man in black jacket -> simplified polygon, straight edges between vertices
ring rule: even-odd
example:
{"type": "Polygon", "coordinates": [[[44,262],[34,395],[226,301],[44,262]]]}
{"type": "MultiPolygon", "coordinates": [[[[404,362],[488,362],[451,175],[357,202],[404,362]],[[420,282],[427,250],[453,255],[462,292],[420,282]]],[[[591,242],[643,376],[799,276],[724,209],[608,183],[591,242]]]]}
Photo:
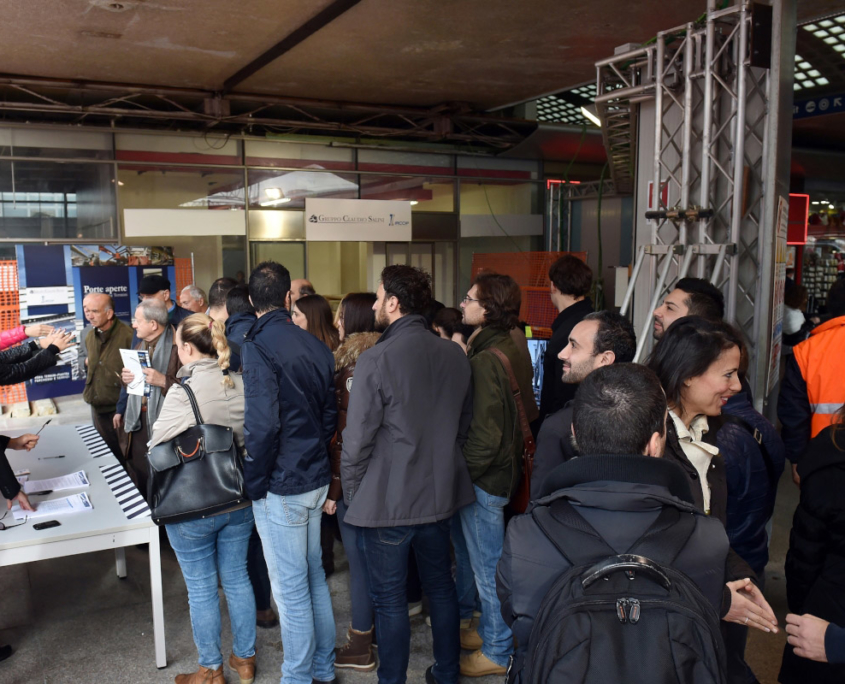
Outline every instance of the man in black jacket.
{"type": "Polygon", "coordinates": [[[565,255],[553,263],[549,271],[551,301],[559,313],[552,325],[553,333],[545,353],[543,363],[543,382],[540,399],[540,419],[563,408],[574,396],[576,387],[562,382],[562,363],[559,357],[560,352],[567,346],[570,334],[575,325],[593,310],[589,295],[592,283],[592,271],[582,260],[571,255],[565,255]]]}
{"type": "Polygon", "coordinates": [[[294,325],[284,305],[290,288],[290,271],[274,262],[262,262],[250,274],[249,294],[258,316],[241,348],[245,394],[244,440],[247,453],[244,464],[245,494],[252,500],[255,520],[265,553],[273,592],[279,607],[284,658],[282,667],[283,681],[300,684],[312,681],[334,682],[335,625],[329,591],[322,565],[320,534],[322,510],[331,480],[329,445],[335,431],[337,415],[334,380],[334,359],[326,344],[294,325]]]}
{"type": "Polygon", "coordinates": [[[61,329],[56,329],[50,334],[37,341],[33,340],[21,345],[0,352],[0,385],[14,385],[31,379],[41,372],[57,364],[59,353],[72,345],[73,335],[61,329]]]}
{"type": "Polygon", "coordinates": [[[375,346],[362,353],[357,361],[343,438],[340,475],[347,508],[345,522],[359,527],[359,542],[366,560],[379,645],[379,684],[405,683],[410,651],[410,632],[406,588],[409,551],[413,549],[430,607],[435,664],[426,671],[426,684],[458,684],[460,645],[457,593],[451,574],[450,522],[453,515],[476,499],[462,448],[467,439],[472,413],[471,364],[459,346],[432,334],[422,313],[430,301],[430,276],[410,266],[396,265],[384,268],[374,307],[377,323],[387,327],[375,346]]]}
{"type": "MultiPolygon", "coordinates": [[[[667,409],[664,393],[656,376],[646,367],[633,364],[616,364],[593,371],[581,384],[573,404],[573,431],[583,456],[560,465],[546,480],[535,506],[548,507],[565,498],[616,553],[625,553],[644,533],[667,506],[695,516],[696,526],[672,565],[692,578],[718,613],[721,608],[729,544],[724,528],[717,520],[709,518],[695,507],[686,477],[677,466],[660,458],[665,448],[667,409]]],[[[531,514],[514,518],[507,529],[503,555],[497,569],[497,588],[504,618],[511,626],[518,643],[509,682],[519,682],[533,622],[545,595],[555,580],[571,566],[538,526],[531,514]]],[[[741,619],[762,626],[774,618],[756,601],[763,596],[746,579],[733,584],[753,598],[741,619]]]]}
{"type": "MultiPolygon", "coordinates": [[[[576,386],[593,371],[600,367],[614,364],[632,362],[636,351],[636,334],[632,325],[626,318],[617,313],[606,311],[590,313],[573,328],[567,345],[559,355],[563,365],[563,382],[576,386]]],[[[568,402],[565,407],[545,418],[538,436],[531,482],[531,499],[536,498],[548,474],[565,461],[577,455],[572,438],[572,402],[568,402]]]]}

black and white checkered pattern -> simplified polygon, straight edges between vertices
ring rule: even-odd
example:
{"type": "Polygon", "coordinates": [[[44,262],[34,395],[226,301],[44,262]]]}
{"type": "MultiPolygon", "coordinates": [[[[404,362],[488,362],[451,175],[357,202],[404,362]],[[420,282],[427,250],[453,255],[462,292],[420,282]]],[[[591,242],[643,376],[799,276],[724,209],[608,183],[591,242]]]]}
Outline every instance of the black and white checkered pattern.
{"type": "Polygon", "coordinates": [[[89,451],[93,458],[97,458],[108,455],[112,455],[111,450],[99,434],[94,426],[90,425],[77,425],[76,429],[89,451]]]}
{"type": "Polygon", "coordinates": [[[151,516],[151,511],[138,490],[121,464],[116,464],[99,466],[105,478],[118,503],[128,519],[132,519],[151,516]]]}

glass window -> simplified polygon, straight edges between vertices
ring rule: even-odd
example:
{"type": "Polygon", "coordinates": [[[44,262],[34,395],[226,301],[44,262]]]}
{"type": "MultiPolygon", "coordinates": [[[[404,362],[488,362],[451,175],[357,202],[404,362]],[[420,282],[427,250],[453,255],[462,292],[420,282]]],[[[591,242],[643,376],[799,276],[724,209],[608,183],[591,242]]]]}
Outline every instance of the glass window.
{"type": "Polygon", "coordinates": [[[250,208],[275,209],[304,209],[306,197],[323,197],[343,199],[358,199],[358,176],[354,174],[340,174],[325,172],[260,170],[250,169],[248,173],[249,185],[248,192],[250,208]]]}
{"type": "Polygon", "coordinates": [[[246,140],[245,145],[246,166],[251,166],[305,168],[315,170],[354,170],[354,150],[350,148],[342,148],[316,144],[246,140]]]}
{"type": "Polygon", "coordinates": [[[0,161],[0,239],[76,240],[81,239],[116,239],[117,235],[113,170],[112,164],[86,163],[59,163],[33,160],[24,162],[0,161]]]}
{"type": "Polygon", "coordinates": [[[358,152],[358,168],[362,171],[375,171],[385,173],[395,173],[420,175],[433,174],[452,175],[453,156],[445,154],[429,154],[413,152],[381,150],[361,149],[358,152]]]}
{"type": "Polygon", "coordinates": [[[269,260],[275,261],[283,265],[290,271],[291,279],[305,278],[305,242],[283,241],[279,242],[265,241],[250,242],[251,256],[251,262],[253,266],[269,260]]]}
{"type": "Polygon", "coordinates": [[[201,210],[244,209],[244,175],[242,169],[217,169],[206,167],[192,167],[121,164],[118,170],[120,208],[157,209],[197,209],[201,210]]]}
{"type": "Polygon", "coordinates": [[[113,159],[112,135],[107,133],[67,130],[48,130],[33,128],[0,129],[0,156],[71,158],[113,159]]]}
{"type": "Polygon", "coordinates": [[[119,133],[115,135],[116,158],[120,161],[133,161],[137,162],[241,165],[241,141],[221,137],[199,136],[153,135],[119,133]]]}
{"type": "Polygon", "coordinates": [[[478,156],[459,156],[457,160],[457,175],[467,177],[492,178],[537,180],[539,176],[539,165],[538,161],[493,158],[478,156]]]}
{"type": "Polygon", "coordinates": [[[454,212],[454,206],[455,186],[453,180],[433,177],[397,176],[383,176],[361,175],[361,199],[411,201],[413,211],[440,212],[454,212]]]}

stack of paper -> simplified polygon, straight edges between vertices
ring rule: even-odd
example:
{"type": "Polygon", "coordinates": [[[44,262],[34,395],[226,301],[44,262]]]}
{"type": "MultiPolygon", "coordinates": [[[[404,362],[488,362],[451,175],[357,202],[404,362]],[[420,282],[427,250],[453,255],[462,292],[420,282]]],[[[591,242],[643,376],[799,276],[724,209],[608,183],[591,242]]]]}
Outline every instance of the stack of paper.
{"type": "Polygon", "coordinates": [[[80,470],[75,473],[54,478],[39,480],[29,480],[23,483],[23,489],[26,494],[45,491],[57,492],[67,490],[88,487],[90,483],[84,471],[80,470]]]}
{"type": "Polygon", "coordinates": [[[133,381],[129,383],[126,388],[128,394],[140,396],[144,396],[146,388],[143,369],[150,367],[149,353],[145,350],[137,350],[119,349],[124,367],[132,372],[134,376],[133,381]]]}
{"type": "Polygon", "coordinates": [[[93,510],[93,507],[87,495],[84,492],[61,499],[43,501],[35,505],[36,511],[24,511],[17,503],[11,508],[15,520],[34,519],[59,516],[77,512],[93,510]]]}

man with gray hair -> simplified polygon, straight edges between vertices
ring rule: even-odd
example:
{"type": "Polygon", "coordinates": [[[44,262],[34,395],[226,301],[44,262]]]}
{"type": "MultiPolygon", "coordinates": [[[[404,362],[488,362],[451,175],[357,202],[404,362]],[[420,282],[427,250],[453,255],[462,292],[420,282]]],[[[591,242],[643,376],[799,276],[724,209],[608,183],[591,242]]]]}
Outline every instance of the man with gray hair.
{"type": "Polygon", "coordinates": [[[208,300],[204,291],[194,284],[191,284],[182,289],[179,299],[179,303],[181,307],[195,313],[205,313],[208,307],[208,300]]]}
{"type": "MultiPolygon", "coordinates": [[[[176,375],[181,365],[174,342],[175,331],[168,321],[168,312],[163,303],[154,299],[146,299],[137,306],[133,323],[138,341],[134,348],[138,350],[145,350],[149,353],[151,368],[144,368],[145,381],[150,387],[149,396],[129,395],[123,388],[114,419],[114,428],[118,429],[122,422],[129,437],[128,460],[130,465],[128,469],[143,495],[147,496],[148,471],[146,457],[147,445],[152,433],[152,427],[158,416],[163,398],[171,386],[178,381],[176,375]]],[[[123,367],[121,375],[122,382],[127,386],[135,377],[131,370],[123,367]]]]}
{"type": "Polygon", "coordinates": [[[91,327],[82,340],[87,354],[87,371],[83,399],[90,405],[93,425],[114,454],[122,462],[126,461],[122,436],[114,427],[113,419],[121,390],[120,371],[123,365],[119,349],[131,348],[133,335],[131,327],[115,317],[114,301],[109,294],[92,292],[86,295],[83,300],[84,315],[91,327]]]}

